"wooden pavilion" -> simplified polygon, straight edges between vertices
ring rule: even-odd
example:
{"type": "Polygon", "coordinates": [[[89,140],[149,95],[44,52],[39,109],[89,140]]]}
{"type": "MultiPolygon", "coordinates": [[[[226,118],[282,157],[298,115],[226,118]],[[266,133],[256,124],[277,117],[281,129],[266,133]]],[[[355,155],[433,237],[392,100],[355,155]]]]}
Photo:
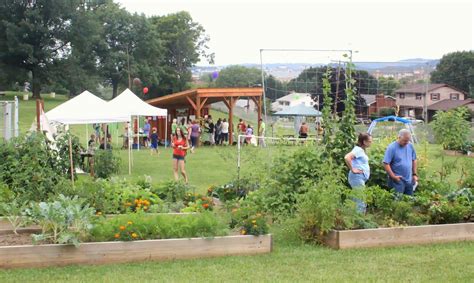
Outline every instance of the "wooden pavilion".
{"type": "MultiPolygon", "coordinates": [[[[258,122],[262,116],[262,102],[263,90],[261,87],[251,88],[201,88],[188,90],[149,100],[147,102],[152,105],[158,107],[168,109],[168,133],[171,133],[171,124],[173,119],[182,116],[188,117],[193,114],[198,119],[208,113],[210,104],[223,101],[229,110],[229,143],[233,145],[233,108],[238,100],[247,98],[252,100],[255,103],[258,110],[258,122]]],[[[257,122],[259,132],[260,123],[257,122]]]]}

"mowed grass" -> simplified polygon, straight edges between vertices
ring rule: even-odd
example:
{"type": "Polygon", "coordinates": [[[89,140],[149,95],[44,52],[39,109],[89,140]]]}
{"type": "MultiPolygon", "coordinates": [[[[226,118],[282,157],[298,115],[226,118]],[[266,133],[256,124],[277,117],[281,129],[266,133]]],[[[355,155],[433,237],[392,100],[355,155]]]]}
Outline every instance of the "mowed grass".
{"type": "Polygon", "coordinates": [[[27,269],[19,270],[0,270],[0,282],[351,282],[356,281],[367,282],[471,282],[474,278],[474,242],[469,242],[390,248],[381,248],[346,250],[332,250],[321,246],[305,245],[286,245],[277,241],[273,252],[265,255],[227,257],[207,259],[181,260],[162,262],[151,262],[97,266],[74,266],[59,268],[27,269]]]}

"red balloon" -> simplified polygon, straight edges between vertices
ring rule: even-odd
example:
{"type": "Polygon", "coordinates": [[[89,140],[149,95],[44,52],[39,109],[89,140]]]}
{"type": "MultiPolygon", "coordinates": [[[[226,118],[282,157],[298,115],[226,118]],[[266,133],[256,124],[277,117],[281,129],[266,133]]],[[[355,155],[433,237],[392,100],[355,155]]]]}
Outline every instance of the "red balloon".
{"type": "Polygon", "coordinates": [[[146,94],[148,93],[149,89],[146,87],[143,88],[143,93],[146,94]]]}

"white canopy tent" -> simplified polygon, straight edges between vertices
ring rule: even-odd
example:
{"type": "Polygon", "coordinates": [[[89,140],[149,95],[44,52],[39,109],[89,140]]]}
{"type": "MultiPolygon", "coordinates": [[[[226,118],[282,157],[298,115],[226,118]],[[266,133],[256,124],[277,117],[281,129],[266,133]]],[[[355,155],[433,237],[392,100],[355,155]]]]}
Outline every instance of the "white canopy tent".
{"type": "MultiPolygon", "coordinates": [[[[85,91],[77,96],[59,105],[45,114],[48,121],[61,123],[67,125],[102,123],[129,122],[131,117],[125,113],[111,107],[107,102],[87,91],[85,91]]],[[[130,152],[129,155],[129,174],[131,174],[131,165],[130,152]]]]}
{"type": "MultiPolygon", "coordinates": [[[[109,107],[114,109],[119,112],[128,116],[131,121],[133,116],[144,116],[165,117],[166,125],[168,117],[167,113],[167,109],[163,109],[156,107],[152,106],[141,99],[136,95],[128,88],[122,92],[122,93],[112,100],[108,102],[109,107]]],[[[165,146],[167,142],[167,125],[165,128],[165,146]]],[[[138,130],[140,127],[139,122],[140,120],[138,118],[138,130]]],[[[130,137],[128,147],[130,148],[130,137]]]]}
{"type": "Polygon", "coordinates": [[[84,91],[83,93],[59,105],[45,114],[49,121],[57,122],[68,125],[79,124],[105,123],[124,122],[130,121],[130,116],[125,113],[112,108],[107,102],[87,91],[84,91]]]}

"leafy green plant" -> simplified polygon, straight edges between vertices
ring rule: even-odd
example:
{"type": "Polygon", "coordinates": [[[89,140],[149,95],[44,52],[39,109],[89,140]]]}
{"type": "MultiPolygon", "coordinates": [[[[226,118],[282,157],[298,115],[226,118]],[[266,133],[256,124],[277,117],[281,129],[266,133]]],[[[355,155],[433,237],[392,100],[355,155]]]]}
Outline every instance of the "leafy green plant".
{"type": "Polygon", "coordinates": [[[72,198],[59,195],[57,199],[51,202],[42,202],[35,205],[28,211],[33,221],[40,226],[42,230],[41,234],[32,235],[35,242],[42,241],[61,244],[73,244],[77,246],[83,240],[87,238],[92,225],[91,221],[94,214],[94,208],[90,207],[77,197],[72,198]]]}
{"type": "Polygon", "coordinates": [[[213,186],[208,189],[208,195],[218,198],[220,201],[224,202],[240,198],[244,198],[250,191],[256,190],[259,186],[254,182],[249,179],[241,179],[239,180],[235,180],[226,184],[219,186],[213,186]]]}
{"type": "Polygon", "coordinates": [[[10,223],[13,229],[14,234],[18,234],[17,232],[18,228],[25,226],[30,221],[25,212],[28,206],[28,202],[20,202],[17,200],[10,200],[12,201],[0,203],[0,214],[5,215],[6,218],[10,223]]]}
{"type": "Polygon", "coordinates": [[[152,188],[152,192],[158,195],[160,198],[169,202],[175,202],[184,200],[186,192],[191,192],[195,193],[196,189],[193,187],[182,182],[170,181],[159,184],[152,188]]]}
{"type": "Polygon", "coordinates": [[[94,169],[96,177],[106,179],[114,175],[119,173],[120,169],[121,160],[119,156],[111,150],[96,150],[94,157],[94,169]]]}
{"type": "Polygon", "coordinates": [[[50,148],[49,141],[42,135],[32,134],[28,136],[22,136],[5,143],[0,143],[0,173],[0,182],[5,183],[20,201],[42,201],[47,200],[56,188],[68,186],[69,183],[67,174],[69,166],[66,167],[62,161],[62,157],[57,151],[50,148]]]}
{"type": "Polygon", "coordinates": [[[151,215],[143,213],[136,213],[118,216],[111,218],[101,218],[96,222],[91,234],[90,241],[112,241],[116,240],[125,241],[133,240],[154,239],[182,238],[222,236],[227,234],[227,229],[223,221],[210,211],[197,214],[179,215],[151,215]]]}
{"type": "Polygon", "coordinates": [[[437,112],[434,117],[433,128],[437,142],[442,144],[443,148],[449,150],[462,150],[465,144],[468,139],[470,132],[469,122],[467,120],[469,113],[467,107],[461,107],[446,112],[440,111],[437,112]]]}

